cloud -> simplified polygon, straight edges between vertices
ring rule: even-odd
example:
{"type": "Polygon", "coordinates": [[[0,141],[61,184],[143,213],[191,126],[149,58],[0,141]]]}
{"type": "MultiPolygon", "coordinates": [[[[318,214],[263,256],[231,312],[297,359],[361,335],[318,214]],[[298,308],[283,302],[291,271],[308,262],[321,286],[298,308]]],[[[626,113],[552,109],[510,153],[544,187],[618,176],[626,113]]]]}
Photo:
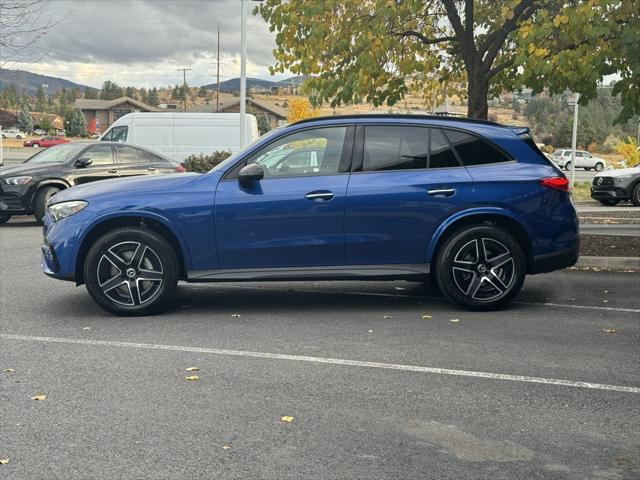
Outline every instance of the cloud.
{"type": "MultiPolygon", "coordinates": [[[[236,0],[196,1],[130,0],[112,0],[108,2],[92,0],[74,1],[66,0],[45,3],[46,14],[61,21],[48,32],[41,46],[48,54],[36,64],[19,66],[24,69],[49,74],[63,76],[77,82],[98,86],[107,78],[126,85],[143,86],[162,86],[181,82],[182,75],[176,68],[185,67],[193,69],[188,74],[188,82],[193,85],[215,82],[215,66],[217,43],[217,24],[221,26],[221,79],[239,76],[240,32],[240,2],[236,0]]],[[[264,19],[248,14],[248,71],[250,75],[269,78],[268,67],[274,63],[272,52],[275,47],[275,39],[264,19]]]]}

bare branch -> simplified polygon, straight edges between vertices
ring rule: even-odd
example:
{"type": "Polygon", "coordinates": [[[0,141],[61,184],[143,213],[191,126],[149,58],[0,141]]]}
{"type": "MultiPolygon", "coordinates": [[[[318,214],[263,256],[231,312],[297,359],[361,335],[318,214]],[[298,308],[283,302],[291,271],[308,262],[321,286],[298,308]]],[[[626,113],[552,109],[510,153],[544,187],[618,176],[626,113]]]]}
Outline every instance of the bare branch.
{"type": "Polygon", "coordinates": [[[488,35],[478,50],[482,53],[486,52],[485,61],[485,66],[489,67],[494,61],[504,42],[510,33],[518,28],[519,22],[526,20],[535,12],[536,8],[534,5],[535,0],[523,0],[514,8],[513,15],[509,18],[499,27],[488,35]]]}
{"type": "Polygon", "coordinates": [[[453,41],[457,41],[457,38],[452,36],[447,36],[436,38],[429,39],[425,36],[419,32],[412,30],[408,30],[400,33],[394,33],[394,35],[404,37],[414,37],[421,41],[424,45],[431,45],[446,42],[453,41]]]}
{"type": "Polygon", "coordinates": [[[485,74],[485,78],[488,80],[497,74],[501,71],[513,65],[514,64],[514,60],[513,58],[503,62],[492,68],[485,74]]]}

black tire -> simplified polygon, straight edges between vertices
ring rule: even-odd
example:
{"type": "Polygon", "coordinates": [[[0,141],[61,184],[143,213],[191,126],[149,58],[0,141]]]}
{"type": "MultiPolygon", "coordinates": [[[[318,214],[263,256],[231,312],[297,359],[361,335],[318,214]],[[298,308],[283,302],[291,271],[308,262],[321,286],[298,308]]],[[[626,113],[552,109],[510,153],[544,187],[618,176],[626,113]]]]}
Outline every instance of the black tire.
{"type": "Polygon", "coordinates": [[[604,169],[604,164],[600,162],[598,162],[595,166],[595,170],[599,172],[603,171],[604,169]]]}
{"type": "Polygon", "coordinates": [[[23,138],[19,135],[16,135],[16,139],[21,139],[23,138]]]}
{"type": "Polygon", "coordinates": [[[32,148],[38,148],[41,146],[37,143],[33,143],[32,146],[32,148]]]}
{"type": "Polygon", "coordinates": [[[0,215],[0,225],[3,224],[7,223],[10,220],[11,216],[12,215],[0,215]]]}
{"type": "Polygon", "coordinates": [[[436,273],[438,285],[442,293],[452,302],[471,310],[483,311],[501,308],[516,296],[522,288],[526,273],[526,259],[522,248],[514,236],[502,229],[490,226],[471,226],[460,230],[447,239],[439,252],[436,262],[436,273]]]}
{"type": "Polygon", "coordinates": [[[602,205],[607,206],[616,206],[620,201],[621,200],[605,199],[598,199],[598,200],[602,205]]]}
{"type": "Polygon", "coordinates": [[[565,168],[566,171],[569,171],[571,168],[571,162],[567,162],[564,168],[565,168]]]}
{"type": "Polygon", "coordinates": [[[130,316],[151,315],[162,309],[173,296],[179,277],[179,265],[176,253],[168,242],[159,234],[151,230],[138,227],[127,227],[114,230],[100,237],[89,250],[84,262],[83,271],[86,288],[93,299],[105,310],[118,316],[130,316]]]}
{"type": "Polygon", "coordinates": [[[633,190],[631,197],[631,202],[632,202],[634,206],[640,206],[640,183],[639,183],[637,184],[636,184],[633,190]]]}
{"type": "Polygon", "coordinates": [[[46,211],[46,206],[48,201],[53,195],[61,190],[60,188],[51,186],[52,187],[46,187],[46,186],[39,189],[36,194],[34,202],[34,214],[35,220],[38,225],[42,225],[46,211]]]}

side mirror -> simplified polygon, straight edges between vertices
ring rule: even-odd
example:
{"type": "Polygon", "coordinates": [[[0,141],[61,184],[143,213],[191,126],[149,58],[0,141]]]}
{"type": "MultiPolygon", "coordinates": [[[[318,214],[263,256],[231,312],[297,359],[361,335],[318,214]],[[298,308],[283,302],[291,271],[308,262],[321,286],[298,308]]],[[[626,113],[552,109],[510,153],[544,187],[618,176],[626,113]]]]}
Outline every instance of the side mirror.
{"type": "Polygon", "coordinates": [[[258,181],[264,178],[264,168],[260,165],[255,163],[251,163],[242,168],[238,173],[238,178],[239,182],[242,187],[249,187],[253,182],[258,181]]]}
{"type": "Polygon", "coordinates": [[[92,164],[92,162],[91,158],[85,157],[79,157],[75,162],[75,167],[78,168],[84,168],[92,164]]]}

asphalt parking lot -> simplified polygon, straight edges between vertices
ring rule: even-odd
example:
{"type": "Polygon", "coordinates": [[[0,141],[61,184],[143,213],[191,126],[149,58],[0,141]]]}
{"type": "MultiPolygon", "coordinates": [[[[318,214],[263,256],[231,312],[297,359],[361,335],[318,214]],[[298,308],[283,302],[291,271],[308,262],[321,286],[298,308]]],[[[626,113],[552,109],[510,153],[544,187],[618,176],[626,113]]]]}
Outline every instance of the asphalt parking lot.
{"type": "Polygon", "coordinates": [[[248,283],[180,286],[174,308],[160,316],[131,319],[108,316],[92,302],[84,288],[46,278],[38,267],[41,230],[29,222],[12,222],[0,228],[0,458],[10,462],[0,466],[0,479],[150,478],[363,479],[635,479],[640,477],[640,273],[570,270],[529,278],[515,305],[501,312],[471,313],[452,307],[434,290],[406,282],[248,283]],[[40,393],[45,400],[31,400],[40,393]]]}

